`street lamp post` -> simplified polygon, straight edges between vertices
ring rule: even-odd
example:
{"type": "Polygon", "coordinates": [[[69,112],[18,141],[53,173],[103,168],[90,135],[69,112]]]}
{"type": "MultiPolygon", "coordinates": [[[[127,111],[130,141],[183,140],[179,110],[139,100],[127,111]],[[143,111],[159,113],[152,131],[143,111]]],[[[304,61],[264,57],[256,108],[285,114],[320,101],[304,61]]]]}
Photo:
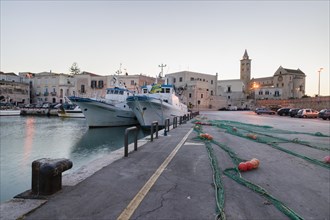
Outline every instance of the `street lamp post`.
{"type": "Polygon", "coordinates": [[[319,76],[318,83],[318,96],[320,96],[320,74],[323,69],[324,68],[320,68],[318,71],[318,78],[319,76]]]}
{"type": "Polygon", "coordinates": [[[253,84],[254,98],[254,102],[256,108],[256,89],[259,87],[256,83],[255,81],[253,84]]]}

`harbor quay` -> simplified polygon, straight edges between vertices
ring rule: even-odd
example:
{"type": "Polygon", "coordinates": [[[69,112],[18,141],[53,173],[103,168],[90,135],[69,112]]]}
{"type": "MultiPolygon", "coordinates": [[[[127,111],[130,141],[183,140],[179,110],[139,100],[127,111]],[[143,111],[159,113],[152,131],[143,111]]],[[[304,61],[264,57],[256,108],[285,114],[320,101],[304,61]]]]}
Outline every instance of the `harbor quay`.
{"type": "Polygon", "coordinates": [[[14,199],[1,205],[1,219],[172,219],[330,219],[330,187],[329,165],[323,161],[324,156],[329,155],[329,122],[323,120],[287,118],[269,115],[259,116],[251,112],[202,112],[199,116],[169,131],[165,135],[164,130],[159,131],[159,137],[150,142],[150,136],[138,141],[138,148],[135,152],[131,143],[129,156],[125,158],[123,148],[117,150],[106,165],[96,161],[89,166],[99,166],[84,179],[80,174],[63,175],[63,188],[55,194],[42,199],[14,199]],[[258,167],[248,171],[237,170],[237,165],[243,161],[248,161],[256,157],[260,162],[258,167]]]}

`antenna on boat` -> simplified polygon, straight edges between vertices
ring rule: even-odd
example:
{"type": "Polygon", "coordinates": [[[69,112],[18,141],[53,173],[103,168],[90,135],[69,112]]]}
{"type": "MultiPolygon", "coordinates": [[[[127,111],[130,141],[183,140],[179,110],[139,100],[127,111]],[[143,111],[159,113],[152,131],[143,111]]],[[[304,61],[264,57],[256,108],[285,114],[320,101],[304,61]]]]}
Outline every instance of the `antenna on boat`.
{"type": "Polygon", "coordinates": [[[162,78],[163,76],[163,68],[167,66],[168,65],[164,64],[166,65],[162,64],[158,66],[161,68],[161,72],[159,74],[159,78],[162,78]]]}
{"type": "Polygon", "coordinates": [[[119,81],[119,75],[123,72],[121,71],[122,63],[120,63],[120,67],[119,68],[115,73],[117,73],[113,76],[114,86],[116,87],[120,87],[121,85],[121,83],[119,81]]]}

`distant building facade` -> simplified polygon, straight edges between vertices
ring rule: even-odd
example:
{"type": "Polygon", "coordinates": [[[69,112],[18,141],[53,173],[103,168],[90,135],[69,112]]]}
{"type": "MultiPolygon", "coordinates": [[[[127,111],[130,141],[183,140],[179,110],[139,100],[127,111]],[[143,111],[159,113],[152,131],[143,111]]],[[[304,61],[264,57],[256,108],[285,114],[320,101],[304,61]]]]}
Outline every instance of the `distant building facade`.
{"type": "Polygon", "coordinates": [[[168,78],[168,83],[174,85],[176,91],[180,98],[180,100],[190,108],[195,110],[216,109],[223,105],[225,101],[217,95],[218,79],[218,74],[214,75],[194,72],[188,71],[183,71],[167,74],[166,75],[167,80],[168,78]]]}
{"type": "Polygon", "coordinates": [[[230,109],[230,107],[235,107],[243,109],[245,108],[249,108],[250,106],[246,99],[244,89],[245,91],[245,85],[243,81],[238,79],[235,79],[231,80],[219,80],[218,83],[218,95],[222,97],[225,101],[225,105],[223,105],[220,107],[230,109]]]}
{"type": "Polygon", "coordinates": [[[1,86],[0,95],[9,101],[23,103],[42,103],[46,102],[55,103],[60,103],[65,102],[65,96],[93,97],[104,98],[106,93],[106,88],[113,87],[117,84],[114,80],[118,80],[118,84],[125,87],[130,90],[139,92],[140,87],[157,82],[164,83],[166,79],[168,84],[173,84],[182,102],[192,109],[197,110],[228,108],[235,105],[239,108],[246,108],[251,106],[251,102],[258,100],[283,99],[299,99],[305,95],[305,81],[306,75],[299,69],[296,70],[280,67],[275,72],[273,76],[258,78],[251,78],[251,60],[246,49],[240,62],[240,79],[224,80],[218,80],[218,73],[214,75],[189,71],[183,71],[167,74],[165,78],[157,78],[146,76],[141,74],[131,75],[126,74],[120,75],[116,75],[116,79],[111,75],[103,76],[85,71],[79,74],[73,75],[61,73],[43,72],[39,73],[21,72],[18,77],[15,73],[6,73],[0,72],[0,78],[1,86]]]}
{"type": "Polygon", "coordinates": [[[273,75],[274,76],[259,78],[251,78],[251,60],[248,55],[247,50],[245,50],[243,57],[241,61],[240,78],[244,84],[245,88],[244,90],[247,97],[247,99],[294,99],[303,97],[305,94],[305,81],[306,75],[299,69],[296,70],[292,69],[284,68],[280,66],[273,75]]]}
{"type": "Polygon", "coordinates": [[[20,104],[29,103],[30,101],[30,86],[29,81],[19,76],[14,73],[8,73],[0,72],[0,100],[1,102],[14,103],[22,103],[20,104]]]}

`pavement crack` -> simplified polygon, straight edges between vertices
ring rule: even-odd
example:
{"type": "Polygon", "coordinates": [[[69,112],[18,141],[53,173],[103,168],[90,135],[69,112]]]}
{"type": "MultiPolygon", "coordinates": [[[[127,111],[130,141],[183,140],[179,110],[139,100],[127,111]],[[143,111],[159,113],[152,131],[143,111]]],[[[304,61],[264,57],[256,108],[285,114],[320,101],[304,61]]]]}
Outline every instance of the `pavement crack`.
{"type": "Polygon", "coordinates": [[[166,199],[165,197],[168,193],[177,188],[178,184],[174,184],[173,186],[168,189],[168,190],[161,194],[161,200],[159,206],[158,206],[153,209],[149,211],[144,212],[137,216],[135,219],[145,219],[145,216],[147,216],[152,213],[162,208],[163,206],[163,204],[166,199]]]}

